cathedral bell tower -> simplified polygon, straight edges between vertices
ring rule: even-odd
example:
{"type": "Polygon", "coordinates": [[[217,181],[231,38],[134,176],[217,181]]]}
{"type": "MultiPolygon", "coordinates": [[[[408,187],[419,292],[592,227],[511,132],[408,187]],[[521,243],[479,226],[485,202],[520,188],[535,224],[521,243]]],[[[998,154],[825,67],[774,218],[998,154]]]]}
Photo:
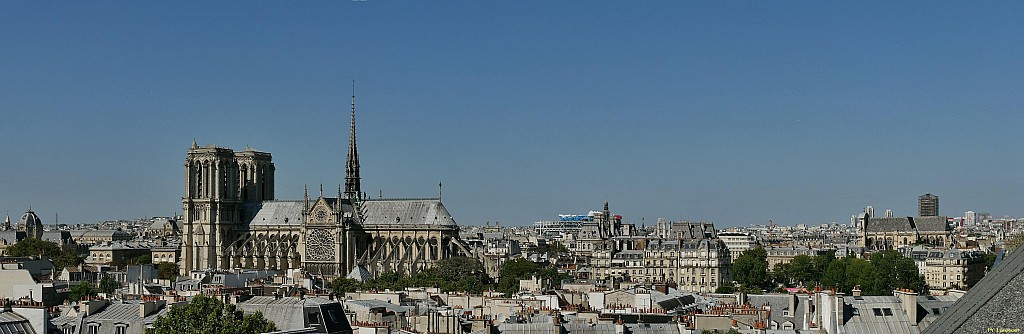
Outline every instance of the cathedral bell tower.
{"type": "Polygon", "coordinates": [[[184,264],[181,269],[184,274],[192,270],[215,269],[228,269],[230,265],[230,253],[226,248],[246,229],[240,225],[243,220],[244,205],[248,203],[258,203],[263,200],[273,199],[273,177],[274,167],[269,153],[257,152],[249,148],[242,152],[237,153],[230,149],[211,145],[201,148],[194,140],[185,159],[185,195],[182,199],[183,203],[185,229],[183,251],[184,264]]]}

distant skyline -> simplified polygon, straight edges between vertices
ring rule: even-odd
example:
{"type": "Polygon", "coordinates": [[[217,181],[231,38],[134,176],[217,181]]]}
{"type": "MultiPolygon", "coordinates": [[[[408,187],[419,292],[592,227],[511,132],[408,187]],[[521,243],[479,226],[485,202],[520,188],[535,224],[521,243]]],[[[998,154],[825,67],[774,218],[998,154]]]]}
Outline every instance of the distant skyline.
{"type": "Polygon", "coordinates": [[[902,216],[916,215],[918,195],[939,195],[941,215],[960,216],[966,210],[1024,217],[1024,181],[1021,175],[1024,114],[1024,27],[1022,3],[909,2],[830,3],[420,2],[367,1],[295,3],[199,2],[148,3],[128,2],[80,3],[16,2],[0,3],[0,151],[0,208],[15,220],[31,205],[47,225],[59,211],[61,222],[74,223],[181,213],[185,153],[192,141],[241,149],[247,146],[274,154],[277,198],[301,199],[304,185],[333,194],[343,181],[351,80],[356,80],[358,137],[363,190],[373,197],[435,197],[442,182],[444,202],[460,225],[521,224],[599,209],[605,200],[628,221],[707,220],[723,227],[775,222],[783,225],[845,223],[867,205],[902,216]]]}

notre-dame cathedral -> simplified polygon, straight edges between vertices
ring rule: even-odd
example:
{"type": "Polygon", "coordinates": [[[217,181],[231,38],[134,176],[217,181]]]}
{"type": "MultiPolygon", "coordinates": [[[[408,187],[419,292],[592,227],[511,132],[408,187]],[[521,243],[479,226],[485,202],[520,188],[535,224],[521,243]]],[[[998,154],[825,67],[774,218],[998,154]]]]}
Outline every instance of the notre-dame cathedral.
{"type": "Polygon", "coordinates": [[[194,140],[185,160],[184,232],[182,274],[194,270],[243,268],[266,269],[302,269],[311,274],[329,277],[356,275],[364,279],[388,271],[410,273],[432,266],[437,260],[470,253],[458,237],[458,227],[439,198],[407,199],[370,199],[360,189],[359,163],[355,131],[355,105],[353,97],[349,142],[346,162],[344,191],[339,187],[336,197],[325,197],[322,185],[317,198],[310,198],[308,188],[302,200],[275,200],[274,166],[270,153],[256,151],[248,147],[240,152],[214,145],[200,147],[194,140]]]}

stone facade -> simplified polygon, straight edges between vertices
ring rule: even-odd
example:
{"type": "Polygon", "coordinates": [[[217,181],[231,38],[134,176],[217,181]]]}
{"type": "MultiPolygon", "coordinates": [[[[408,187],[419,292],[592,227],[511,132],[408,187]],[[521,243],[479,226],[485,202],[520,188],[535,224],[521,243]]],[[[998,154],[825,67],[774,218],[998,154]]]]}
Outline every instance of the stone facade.
{"type": "Polygon", "coordinates": [[[869,251],[884,250],[890,250],[913,245],[924,245],[947,248],[956,244],[947,221],[947,217],[937,216],[930,216],[926,217],[901,217],[883,218],[869,217],[859,231],[859,245],[869,251]]]}
{"type": "Polygon", "coordinates": [[[303,269],[309,274],[328,277],[344,276],[358,266],[374,275],[384,271],[413,272],[431,266],[440,259],[469,253],[458,237],[458,227],[439,198],[415,199],[370,199],[359,191],[359,165],[355,142],[355,112],[353,107],[344,191],[339,185],[337,197],[325,197],[322,185],[318,197],[311,199],[307,190],[303,200],[275,200],[274,165],[271,154],[247,148],[241,152],[213,145],[201,147],[194,141],[185,160],[185,195],[182,202],[184,210],[183,226],[184,234],[182,275],[194,270],[241,268],[266,269],[303,269]]]}

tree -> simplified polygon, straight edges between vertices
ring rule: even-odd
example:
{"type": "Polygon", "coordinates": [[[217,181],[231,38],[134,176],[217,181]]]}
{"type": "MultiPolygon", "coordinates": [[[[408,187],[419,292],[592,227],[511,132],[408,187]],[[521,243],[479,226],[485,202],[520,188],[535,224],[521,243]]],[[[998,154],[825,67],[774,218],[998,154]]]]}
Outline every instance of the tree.
{"type": "Polygon", "coordinates": [[[917,267],[913,260],[905,257],[897,251],[890,250],[876,253],[871,256],[871,263],[875,268],[875,278],[872,295],[888,295],[895,289],[900,288],[909,289],[920,292],[927,292],[927,286],[924,278],[920,275],[917,267]]]}
{"type": "Polygon", "coordinates": [[[212,333],[218,334],[262,333],[276,331],[276,325],[263,317],[262,313],[258,312],[247,314],[239,310],[233,304],[225,304],[217,299],[199,295],[194,297],[189,304],[181,306],[172,306],[166,314],[158,316],[152,327],[145,330],[146,334],[212,333]]]}
{"type": "Polygon", "coordinates": [[[83,263],[83,259],[78,254],[74,247],[69,245],[62,247],[56,243],[40,239],[29,237],[17,242],[6,249],[8,256],[16,257],[39,256],[49,258],[54,265],[56,271],[60,271],[66,267],[79,265],[83,263]]]}
{"type": "Polygon", "coordinates": [[[498,282],[497,290],[508,295],[516,294],[519,290],[519,280],[530,278],[541,270],[541,266],[533,262],[523,258],[518,258],[510,261],[506,261],[502,268],[498,282]]]}
{"type": "Polygon", "coordinates": [[[151,264],[152,260],[151,256],[146,254],[142,254],[132,258],[128,260],[128,265],[136,265],[151,264]]]}
{"type": "Polygon", "coordinates": [[[478,293],[489,287],[489,278],[482,263],[477,259],[466,257],[453,257],[438,261],[433,268],[428,268],[411,275],[405,275],[393,272],[384,272],[374,279],[361,283],[357,281],[338,278],[331,282],[332,290],[339,294],[354,291],[358,289],[372,289],[381,290],[385,289],[400,290],[408,287],[423,286],[437,287],[444,291],[464,291],[478,293]]]}
{"type": "Polygon", "coordinates": [[[863,295],[869,295],[873,293],[875,289],[874,288],[876,272],[875,266],[870,262],[863,259],[852,258],[847,260],[845,280],[846,284],[851,290],[846,292],[852,292],[852,288],[855,286],[860,286],[863,295]]]}
{"type": "Polygon", "coordinates": [[[91,283],[83,281],[72,287],[69,291],[67,295],[67,300],[72,301],[78,301],[85,297],[90,296],[95,296],[97,292],[93,288],[91,283]]]}
{"type": "Polygon", "coordinates": [[[56,271],[60,271],[67,267],[71,267],[80,265],[84,263],[84,260],[82,256],[80,256],[74,246],[70,245],[66,245],[62,247],[61,251],[55,258],[51,259],[54,264],[56,271]]]}
{"type": "Polygon", "coordinates": [[[345,277],[338,277],[330,282],[330,286],[333,292],[338,295],[341,296],[349,292],[354,292],[360,289],[362,284],[357,280],[345,277]]]}
{"type": "Polygon", "coordinates": [[[734,284],[731,282],[724,282],[718,286],[715,292],[716,293],[722,293],[727,294],[736,292],[736,288],[734,284]]]}
{"type": "Polygon", "coordinates": [[[738,257],[733,266],[733,272],[734,280],[741,284],[744,289],[755,287],[759,288],[765,285],[769,280],[768,274],[767,251],[762,247],[758,247],[753,249],[745,251],[738,257]]]}
{"type": "Polygon", "coordinates": [[[984,254],[984,257],[986,265],[986,270],[991,271],[997,258],[997,253],[993,252],[988,252],[984,254]]]}
{"type": "Polygon", "coordinates": [[[16,257],[35,256],[45,256],[51,258],[59,256],[61,252],[61,247],[57,244],[53,242],[30,237],[19,241],[12,245],[6,248],[8,256],[16,257]]]}
{"type": "Polygon", "coordinates": [[[852,258],[844,258],[835,261],[831,261],[823,271],[820,280],[821,285],[826,288],[835,288],[837,291],[849,293],[852,287],[846,280],[846,274],[849,263],[852,258]]]}
{"type": "Polygon", "coordinates": [[[180,268],[177,263],[169,262],[162,262],[157,265],[158,275],[159,279],[167,279],[169,280],[177,278],[180,268]]]}
{"type": "Polygon", "coordinates": [[[99,291],[104,293],[111,294],[115,292],[116,290],[121,288],[121,284],[115,280],[111,276],[106,273],[103,273],[98,286],[99,291]]]}
{"type": "Polygon", "coordinates": [[[790,273],[791,271],[791,263],[777,263],[774,267],[770,276],[771,280],[778,285],[787,286],[791,285],[794,280],[795,280],[790,273]]]}
{"type": "Polygon", "coordinates": [[[814,259],[806,255],[797,255],[792,260],[788,271],[790,277],[793,281],[801,286],[808,287],[814,285],[818,279],[817,269],[815,267],[814,259]]]}

